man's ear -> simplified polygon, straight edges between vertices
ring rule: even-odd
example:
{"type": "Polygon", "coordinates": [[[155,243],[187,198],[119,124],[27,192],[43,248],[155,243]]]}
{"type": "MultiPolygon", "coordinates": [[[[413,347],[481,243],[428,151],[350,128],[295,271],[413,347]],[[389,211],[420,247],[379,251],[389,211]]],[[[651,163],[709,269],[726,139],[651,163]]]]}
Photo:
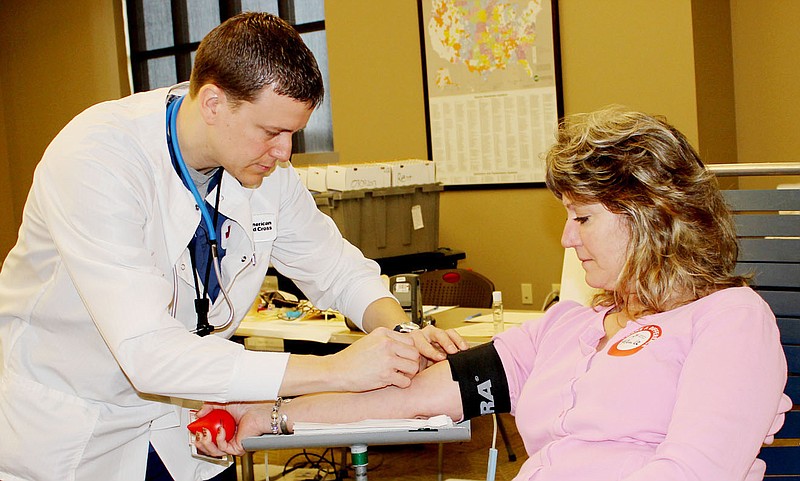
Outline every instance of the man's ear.
{"type": "Polygon", "coordinates": [[[224,91],[214,84],[205,84],[200,89],[198,93],[198,103],[202,117],[207,124],[211,125],[217,122],[221,110],[227,108],[227,98],[224,91]]]}

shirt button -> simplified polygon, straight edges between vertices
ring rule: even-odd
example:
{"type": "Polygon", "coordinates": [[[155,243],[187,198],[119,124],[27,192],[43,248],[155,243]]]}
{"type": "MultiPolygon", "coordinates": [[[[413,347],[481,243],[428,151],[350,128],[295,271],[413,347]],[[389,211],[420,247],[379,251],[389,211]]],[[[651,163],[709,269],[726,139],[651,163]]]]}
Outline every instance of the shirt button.
{"type": "Polygon", "coordinates": [[[242,262],[246,262],[247,260],[247,256],[242,256],[241,261],[242,262]]]}
{"type": "Polygon", "coordinates": [[[184,263],[183,262],[180,266],[181,271],[182,270],[185,270],[186,267],[184,263]]]}

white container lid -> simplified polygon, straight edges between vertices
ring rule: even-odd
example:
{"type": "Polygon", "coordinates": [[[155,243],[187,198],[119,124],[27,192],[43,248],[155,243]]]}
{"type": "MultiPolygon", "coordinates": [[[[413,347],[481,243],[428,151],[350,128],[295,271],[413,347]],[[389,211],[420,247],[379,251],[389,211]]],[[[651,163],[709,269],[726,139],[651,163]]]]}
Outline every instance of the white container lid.
{"type": "Polygon", "coordinates": [[[493,291],[492,296],[493,302],[502,302],[502,292],[500,291],[493,291]]]}

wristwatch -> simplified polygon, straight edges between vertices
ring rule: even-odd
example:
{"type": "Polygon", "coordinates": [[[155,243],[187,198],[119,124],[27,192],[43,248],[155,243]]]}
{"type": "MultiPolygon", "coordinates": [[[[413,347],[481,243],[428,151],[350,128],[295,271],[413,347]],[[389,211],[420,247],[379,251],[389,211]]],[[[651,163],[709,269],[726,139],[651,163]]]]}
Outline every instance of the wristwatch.
{"type": "Polygon", "coordinates": [[[399,332],[404,333],[408,333],[420,329],[420,326],[410,321],[396,325],[393,330],[399,332]]]}

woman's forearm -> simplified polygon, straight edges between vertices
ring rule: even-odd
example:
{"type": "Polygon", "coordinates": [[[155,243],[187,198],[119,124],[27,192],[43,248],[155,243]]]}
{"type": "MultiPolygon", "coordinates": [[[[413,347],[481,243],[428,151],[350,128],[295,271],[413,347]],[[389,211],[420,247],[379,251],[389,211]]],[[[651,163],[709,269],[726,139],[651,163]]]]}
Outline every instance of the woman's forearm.
{"type": "Polygon", "coordinates": [[[456,420],[462,419],[462,408],[458,384],[452,381],[448,361],[443,361],[428,368],[413,378],[411,386],[407,388],[388,387],[360,393],[324,393],[297,397],[280,409],[288,418],[288,427],[292,427],[294,422],[311,422],[334,423],[353,422],[368,419],[429,417],[436,415],[445,414],[456,420]]]}
{"type": "MultiPolygon", "coordinates": [[[[452,380],[449,361],[442,361],[426,369],[413,378],[410,386],[404,389],[393,386],[358,393],[334,392],[299,396],[288,402],[282,402],[277,413],[275,429],[286,427],[286,431],[294,432],[294,422],[344,423],[372,419],[403,419],[432,416],[444,414],[459,422],[463,417],[459,384],[452,380]]],[[[241,443],[245,438],[273,432],[273,403],[238,403],[226,405],[226,409],[233,414],[237,422],[237,432],[234,440],[229,444],[223,439],[215,441],[217,434],[206,433],[196,439],[195,443],[203,452],[215,455],[223,453],[240,455],[244,453],[241,443]]],[[[204,410],[213,409],[209,404],[204,410]]]]}

